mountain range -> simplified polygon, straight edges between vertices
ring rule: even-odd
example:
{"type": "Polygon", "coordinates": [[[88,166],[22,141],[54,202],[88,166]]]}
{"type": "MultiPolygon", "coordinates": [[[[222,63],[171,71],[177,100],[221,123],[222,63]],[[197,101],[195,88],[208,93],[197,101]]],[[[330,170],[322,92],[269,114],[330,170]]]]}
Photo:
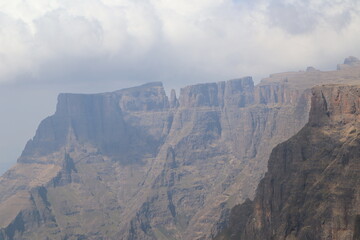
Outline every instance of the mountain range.
{"type": "Polygon", "coordinates": [[[178,98],[173,90],[168,98],[161,82],[150,83],[140,86],[101,94],[59,94],[55,114],[43,120],[40,124],[33,139],[28,141],[16,165],[0,177],[0,239],[145,239],[180,239],[184,240],[203,239],[360,239],[360,218],[357,214],[357,175],[359,103],[360,61],[354,57],[349,57],[333,71],[320,71],[310,66],[306,71],[272,74],[255,86],[251,77],[213,83],[198,84],[182,88],[178,98]]]}

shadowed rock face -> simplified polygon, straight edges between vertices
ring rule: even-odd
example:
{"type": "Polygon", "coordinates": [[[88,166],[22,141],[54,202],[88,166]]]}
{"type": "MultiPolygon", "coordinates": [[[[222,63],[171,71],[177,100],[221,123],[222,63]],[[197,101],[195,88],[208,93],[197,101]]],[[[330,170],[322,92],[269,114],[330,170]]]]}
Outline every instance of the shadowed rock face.
{"type": "Polygon", "coordinates": [[[251,77],[246,77],[240,80],[234,80],[226,82],[213,83],[207,84],[200,84],[186,87],[181,89],[180,98],[181,107],[185,108],[200,107],[227,107],[231,106],[238,107],[243,107],[248,106],[254,104],[254,84],[251,77]]]}
{"type": "Polygon", "coordinates": [[[142,160],[140,154],[155,154],[161,137],[143,133],[141,128],[146,126],[133,126],[135,122],[126,122],[127,118],[131,118],[127,112],[144,112],[165,111],[168,109],[168,101],[161,83],[152,83],[137,87],[118,91],[113,93],[95,94],[60,94],[58,98],[57,110],[53,116],[47,118],[41,123],[33,140],[28,142],[18,162],[34,162],[38,161],[38,157],[44,156],[68,147],[72,148],[71,143],[74,141],[81,144],[90,144],[103,154],[111,157],[122,162],[134,162],[142,160]],[[137,147],[141,147],[141,151],[138,151],[137,147]]]}
{"type": "Polygon", "coordinates": [[[109,93],[97,94],[60,94],[56,114],[41,123],[34,138],[27,144],[16,166],[4,174],[0,179],[0,239],[197,239],[209,239],[225,226],[230,208],[254,196],[256,186],[266,170],[267,160],[273,147],[290,137],[303,127],[308,119],[311,92],[307,88],[322,81],[335,82],[353,74],[359,77],[358,70],[349,68],[335,72],[333,79],[329,73],[319,71],[298,73],[278,74],[255,86],[250,77],[222,82],[189,86],[182,89],[178,100],[174,91],[168,100],[161,83],[153,83],[109,93]],[[303,80],[311,78],[313,82],[302,81],[302,85],[296,84],[299,78],[303,80]]]}
{"type": "Polygon", "coordinates": [[[56,113],[52,116],[47,118],[41,123],[33,140],[29,141],[24,150],[19,162],[31,161],[33,157],[43,156],[59,150],[72,138],[80,143],[89,143],[99,148],[99,150],[106,154],[116,155],[128,148],[129,143],[126,138],[118,137],[126,135],[126,127],[124,121],[122,112],[120,108],[117,104],[119,97],[114,94],[101,94],[95,95],[73,94],[60,94],[58,98],[58,103],[56,113]]]}
{"type": "Polygon", "coordinates": [[[358,182],[360,170],[360,86],[329,85],[314,88],[312,95],[312,105],[308,124],[296,135],[274,149],[269,160],[268,171],[258,187],[254,202],[249,201],[236,207],[232,210],[230,223],[228,229],[218,236],[217,239],[286,239],[322,239],[345,240],[360,239],[359,230],[359,201],[360,191],[358,182]]]}
{"type": "Polygon", "coordinates": [[[351,56],[345,59],[343,64],[339,64],[337,67],[339,70],[349,68],[347,67],[358,66],[360,65],[360,60],[357,58],[353,56],[351,56]]]}

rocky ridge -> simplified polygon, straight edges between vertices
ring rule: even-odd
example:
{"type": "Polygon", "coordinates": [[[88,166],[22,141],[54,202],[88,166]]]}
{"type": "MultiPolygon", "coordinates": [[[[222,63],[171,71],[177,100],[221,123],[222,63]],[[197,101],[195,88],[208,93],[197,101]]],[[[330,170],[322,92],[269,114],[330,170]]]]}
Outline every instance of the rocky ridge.
{"type": "Polygon", "coordinates": [[[360,239],[359,208],[360,190],[358,186],[360,166],[358,161],[360,156],[360,85],[326,85],[313,88],[311,109],[309,121],[301,131],[287,141],[279,145],[273,150],[269,160],[268,171],[258,187],[254,201],[247,200],[244,204],[236,206],[232,210],[229,227],[220,234],[216,239],[250,239],[259,240],[274,239],[295,240],[316,239],[351,240],[360,239]]]}
{"type": "Polygon", "coordinates": [[[290,137],[303,127],[307,121],[310,104],[310,87],[323,82],[334,83],[358,79],[360,70],[356,65],[331,72],[312,71],[295,73],[276,74],[255,86],[250,77],[222,82],[189,86],[182,89],[178,98],[173,90],[169,100],[160,82],[108,93],[98,94],[60,94],[56,112],[41,123],[34,138],[28,142],[17,164],[0,178],[0,239],[183,239],[210,239],[225,225],[230,208],[254,196],[256,186],[266,170],[267,160],[273,147],[290,137]]]}

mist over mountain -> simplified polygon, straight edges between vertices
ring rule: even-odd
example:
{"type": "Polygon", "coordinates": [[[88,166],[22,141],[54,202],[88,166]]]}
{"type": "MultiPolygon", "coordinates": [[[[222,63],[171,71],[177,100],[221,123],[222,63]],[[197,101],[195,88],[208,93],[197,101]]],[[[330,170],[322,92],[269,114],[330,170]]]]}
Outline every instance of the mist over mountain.
{"type": "MultiPolygon", "coordinates": [[[[273,148],[299,132],[307,131],[310,123],[327,126],[328,122],[323,115],[323,109],[328,109],[329,115],[336,123],[345,124],[356,122],[358,98],[356,94],[357,88],[343,88],[347,97],[338,96],[341,100],[338,106],[336,98],[330,106],[321,96],[321,90],[311,91],[314,86],[328,84],[355,85],[360,82],[360,62],[354,57],[349,57],[334,71],[320,71],[310,66],[306,71],[273,74],[255,86],[251,76],[221,82],[192,85],[182,88],[178,97],[174,91],[167,97],[162,82],[155,82],[116,91],[96,94],[59,94],[55,113],[41,122],[34,137],[28,141],[16,165],[0,177],[0,239],[211,239],[237,223],[228,218],[237,212],[231,209],[249,198],[258,201],[257,186],[267,170],[267,163],[273,148]],[[308,125],[310,108],[312,108],[308,125]]],[[[272,227],[262,223],[261,236],[266,239],[272,234],[272,227]]],[[[262,182],[267,181],[272,171],[279,170],[283,167],[272,167],[274,152],[270,160],[269,171],[262,182]]],[[[326,89],[325,99],[333,99],[338,88],[322,88],[326,89]]],[[[290,176],[284,182],[291,183],[292,175],[286,172],[275,175],[280,178],[290,176]]],[[[333,139],[339,138],[337,126],[329,120],[334,131],[333,139]]],[[[246,202],[247,216],[252,213],[252,203],[246,202]]],[[[331,140],[326,147],[330,149],[338,147],[331,140]]],[[[307,141],[314,147],[316,142],[307,141]]],[[[245,223],[240,223],[241,230],[245,223]]]]}
{"type": "Polygon", "coordinates": [[[38,123],[44,118],[54,113],[57,95],[62,92],[92,93],[113,91],[118,89],[140,85],[152,81],[162,81],[168,95],[173,87],[178,92],[184,86],[237,78],[241,76],[252,76],[256,84],[271,73],[304,69],[310,64],[320,70],[331,70],[346,55],[360,56],[360,30],[360,3],[356,0],[332,1],[320,0],[316,1],[292,0],[283,1],[269,0],[212,0],[192,2],[188,1],[159,0],[93,0],[89,1],[39,0],[13,0],[0,3],[0,40],[0,136],[0,174],[15,163],[26,141],[34,135],[38,123]],[[27,119],[25,124],[21,119],[27,119]]]}

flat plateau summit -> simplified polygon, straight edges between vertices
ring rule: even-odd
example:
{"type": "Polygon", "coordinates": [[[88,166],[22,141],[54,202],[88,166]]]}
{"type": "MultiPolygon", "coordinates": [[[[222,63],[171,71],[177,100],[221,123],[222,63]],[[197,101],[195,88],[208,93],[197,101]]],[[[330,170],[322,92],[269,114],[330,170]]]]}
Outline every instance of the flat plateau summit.
{"type": "MultiPolygon", "coordinates": [[[[214,83],[199,84],[182,88],[178,97],[173,90],[168,98],[161,83],[156,82],[108,93],[92,94],[60,94],[55,114],[43,120],[40,124],[33,139],[27,143],[16,165],[0,177],[0,239],[124,239],[128,240],[177,239],[188,240],[213,238],[225,228],[236,224],[228,220],[231,208],[255,197],[255,203],[266,197],[255,193],[259,181],[266,175],[259,188],[266,185],[272,172],[265,175],[269,157],[274,147],[298,133],[305,125],[316,124],[317,119],[323,120],[324,103],[321,92],[329,93],[330,98],[337,101],[331,89],[338,89],[342,86],[352,85],[355,90],[347,91],[349,95],[357,91],[354,86],[360,84],[360,63],[355,57],[349,57],[335,71],[325,72],[310,68],[306,71],[274,74],[255,85],[250,77],[214,83]],[[310,107],[313,113],[308,124],[310,107]]],[[[348,115],[333,115],[337,120],[350,121],[358,110],[355,99],[355,114],[350,100],[340,106],[348,115]]],[[[255,218],[259,222],[246,224],[247,229],[259,229],[265,234],[273,228],[261,228],[263,220],[255,218]]],[[[276,161],[270,158],[269,171],[282,171],[282,165],[276,165],[276,161]]],[[[256,209],[267,216],[268,209],[256,209]]],[[[279,223],[279,231],[287,228],[279,223]]],[[[282,239],[306,239],[302,238],[277,238],[282,239]]],[[[281,198],[276,204],[283,204],[281,198]]],[[[235,234],[243,234],[243,229],[235,234]]],[[[290,172],[280,176],[288,176],[290,172]]]]}

